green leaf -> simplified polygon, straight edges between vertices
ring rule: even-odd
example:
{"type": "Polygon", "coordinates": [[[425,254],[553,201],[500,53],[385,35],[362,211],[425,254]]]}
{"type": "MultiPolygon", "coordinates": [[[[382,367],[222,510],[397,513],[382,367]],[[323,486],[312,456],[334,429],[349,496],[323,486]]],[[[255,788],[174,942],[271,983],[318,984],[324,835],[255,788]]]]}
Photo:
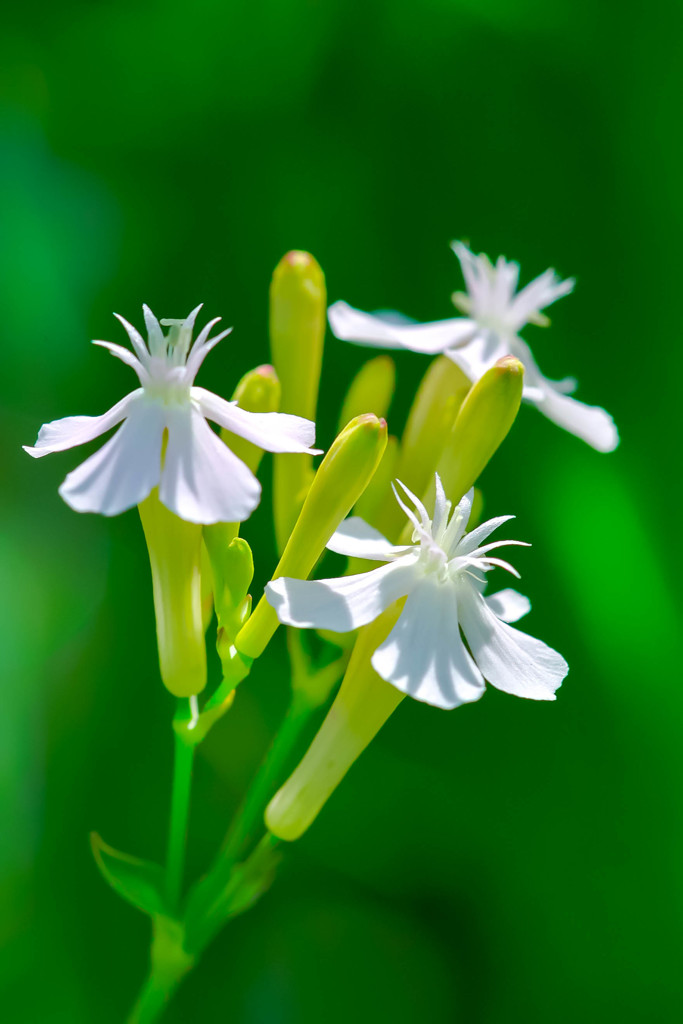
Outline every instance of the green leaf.
{"type": "Polygon", "coordinates": [[[99,835],[93,832],[90,836],[92,851],[99,870],[107,883],[125,900],[151,916],[162,914],[170,916],[166,903],[164,892],[165,878],[163,869],[156,864],[136,858],[117,850],[105,843],[99,835]]]}

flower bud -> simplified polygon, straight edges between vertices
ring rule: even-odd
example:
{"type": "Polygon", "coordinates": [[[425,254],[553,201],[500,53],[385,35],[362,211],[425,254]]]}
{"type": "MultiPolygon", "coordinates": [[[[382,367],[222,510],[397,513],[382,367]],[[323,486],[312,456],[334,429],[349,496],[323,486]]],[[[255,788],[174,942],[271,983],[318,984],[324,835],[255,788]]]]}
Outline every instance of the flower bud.
{"type": "MultiPolygon", "coordinates": [[[[446,440],[462,403],[470,387],[470,382],[457,365],[446,356],[440,356],[431,363],[420,384],[411,407],[403,434],[394,474],[416,494],[424,493],[433,477],[446,440]]],[[[385,494],[383,504],[377,511],[373,524],[387,537],[395,540],[403,528],[404,517],[389,488],[385,494]]]]}
{"type": "Polygon", "coordinates": [[[438,464],[438,470],[445,492],[457,500],[469,490],[507,435],[516,417],[522,398],[524,368],[521,362],[513,356],[506,356],[499,360],[472,386],[459,411],[438,464]]]}
{"type": "MultiPolygon", "coordinates": [[[[392,497],[391,483],[396,476],[396,468],[399,457],[399,443],[396,437],[390,435],[387,440],[387,445],[377,470],[355,506],[354,513],[377,528],[388,495],[392,497]]],[[[367,562],[363,563],[367,569],[367,562]]]]}
{"type": "Polygon", "coordinates": [[[402,700],[405,695],[377,675],[370,663],[371,656],[386,637],[400,614],[403,602],[397,602],[371,623],[360,630],[341,688],[314,740],[295,771],[270,801],[265,813],[266,826],[273,835],[288,842],[298,839],[312,823],[345,774],[402,700]]]}
{"type": "MultiPolygon", "coordinates": [[[[281,390],[280,382],[273,366],[267,364],[259,366],[245,374],[239,382],[231,399],[237,402],[240,408],[256,413],[265,413],[276,412],[280,410],[281,390]]],[[[221,436],[232,452],[246,464],[252,472],[256,474],[264,453],[262,449],[232,432],[222,429],[221,436]]]]}
{"type": "MultiPolygon", "coordinates": [[[[272,360],[282,385],[281,411],[315,421],[326,321],[326,292],[324,275],[316,260],[307,252],[291,251],[284,256],[274,271],[270,289],[270,339],[272,360]]],[[[305,454],[279,454],[274,457],[274,508],[275,528],[278,550],[282,552],[313,476],[311,455],[305,454]]]]}
{"type": "Polygon", "coordinates": [[[370,412],[379,417],[386,417],[394,393],[396,372],[394,361],[389,356],[383,355],[365,362],[352,381],[343,403],[338,429],[341,430],[345,424],[358,415],[370,412]]]}
{"type": "Polygon", "coordinates": [[[205,537],[211,564],[214,583],[214,601],[219,629],[219,652],[222,643],[232,642],[249,614],[251,603],[248,592],[253,577],[254,569],[253,558],[250,546],[243,538],[234,537],[227,546],[215,531],[205,531],[205,537]]]}
{"type": "MultiPolygon", "coordinates": [[[[248,412],[267,413],[279,411],[280,397],[280,383],[273,367],[269,365],[261,365],[246,373],[239,382],[231,399],[248,412]]],[[[231,542],[239,533],[239,523],[217,523],[204,526],[204,539],[209,552],[213,570],[219,580],[218,585],[219,591],[225,584],[225,574],[221,566],[222,553],[226,551],[231,542]]],[[[221,438],[240,459],[256,474],[264,453],[262,449],[232,432],[222,429],[221,438]]],[[[221,620],[219,613],[219,625],[221,620]]]]}
{"type": "Polygon", "coordinates": [[[150,495],[138,506],[150,558],[161,677],[166,688],[176,697],[190,697],[202,691],[207,683],[206,652],[202,611],[200,560],[202,526],[178,518],[159,501],[158,489],[154,488],[150,495]]]}
{"type": "MultiPolygon", "coordinates": [[[[285,576],[306,579],[323,551],[327,542],[363,492],[378,466],[386,446],[387,436],[386,422],[370,413],[357,418],[347,425],[330,447],[317,471],[273,577],[285,576]]],[[[264,596],[249,620],[240,632],[235,642],[237,651],[253,659],[261,654],[278,625],[277,615],[264,596]]]]}

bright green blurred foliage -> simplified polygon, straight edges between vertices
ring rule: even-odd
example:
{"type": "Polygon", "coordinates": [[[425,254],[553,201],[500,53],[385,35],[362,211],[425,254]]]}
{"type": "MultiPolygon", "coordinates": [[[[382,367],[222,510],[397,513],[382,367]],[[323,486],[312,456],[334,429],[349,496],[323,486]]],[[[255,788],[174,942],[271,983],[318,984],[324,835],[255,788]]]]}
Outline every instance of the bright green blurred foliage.
{"type": "MultiPolygon", "coordinates": [[[[90,856],[88,832],[143,858],[162,858],[172,751],[171,702],[158,677],[149,566],[136,512],[112,520],[76,515],[58,499],[57,484],[83,456],[74,451],[35,463],[20,450],[44,420],[103,411],[133,386],[129,370],[87,344],[92,337],[124,341],[112,309],[138,323],[143,300],[162,317],[181,317],[198,302],[236,327],[198,381],[228,398],[243,372],[267,360],[267,291],[273,266],[293,247],[312,251],[325,272],[329,294],[365,309],[396,307],[425,321],[453,315],[448,296],[462,284],[448,241],[466,237],[475,249],[520,260],[524,282],[550,265],[579,279],[575,294],[553,307],[550,332],[528,327],[527,336],[548,376],[578,375],[581,399],[605,405],[622,430],[616,454],[601,456],[526,408],[483,477],[487,515],[516,513],[515,535],[535,545],[516,559],[534,606],[528,629],[564,653],[572,668],[555,704],[534,704],[490,690],[481,702],[447,714],[407,700],[352,771],[301,843],[289,848],[282,876],[257,909],[230,925],[180,992],[167,1020],[251,1024],[375,1024],[559,1024],[679,1020],[683,898],[683,691],[680,684],[678,272],[683,224],[680,117],[682,8],[672,0],[630,9],[609,0],[545,3],[536,0],[331,0],[66,3],[14,6],[3,14],[0,43],[0,287],[2,319],[2,401],[0,814],[1,1002],[3,1019],[14,1024],[118,1024],[145,973],[149,923],[106,889],[90,856]]],[[[189,855],[193,874],[204,870],[287,702],[282,635],[199,752],[189,855]]],[[[371,353],[327,337],[319,418],[320,447],[331,442],[345,385],[371,353]]],[[[267,456],[263,505],[242,531],[256,552],[256,596],[275,563],[267,456]]],[[[426,359],[396,352],[397,384],[388,430],[398,434],[426,359]]]]}

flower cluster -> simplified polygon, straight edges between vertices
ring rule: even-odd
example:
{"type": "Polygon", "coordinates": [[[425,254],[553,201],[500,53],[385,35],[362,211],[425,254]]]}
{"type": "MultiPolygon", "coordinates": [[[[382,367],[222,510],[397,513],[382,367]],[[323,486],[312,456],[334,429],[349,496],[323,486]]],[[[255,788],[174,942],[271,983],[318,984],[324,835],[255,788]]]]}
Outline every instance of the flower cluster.
{"type": "Polygon", "coordinates": [[[503,693],[551,702],[569,669],[560,653],[513,625],[531,610],[530,600],[513,588],[487,593],[488,575],[497,569],[519,576],[498,551],[524,542],[489,538],[513,516],[499,516],[481,523],[473,485],[508,433],[524,398],[549,418],[602,452],[615,449],[619,437],[609,414],[569,397],[575,383],[545,379],[520,333],[529,324],[548,324],[542,310],[574,288],[549,270],[518,292],[519,266],[500,257],[495,264],[455,243],[468,291],[453,298],[463,317],[419,325],[397,315],[369,315],[338,301],[327,310],[324,274],[309,253],[288,253],[275,271],[270,291],[271,366],[257,367],[242,378],[229,401],[194,383],[206,356],[230,330],[211,335],[219,320],[212,320],[193,337],[199,306],[183,319],[158,319],[144,306],[147,340],[120,316],[132,348],[96,341],[135,371],[140,385],[101,416],[72,416],[43,425],[29,454],[36,458],[84,445],[117,428],[109,439],[66,477],[58,492],[75,511],[115,515],[137,505],[150,559],[161,679],[176,699],[174,783],[166,869],[119,852],[95,836],[92,849],[104,878],[119,894],[151,916],[155,932],[151,975],[133,1016],[146,1005],[151,1021],[223,923],[248,907],[267,887],[275,870],[274,845],[303,835],[351,766],[406,695],[443,710],[479,700],[487,682],[503,693]],[[232,705],[237,687],[245,681],[281,623],[287,624],[293,701],[261,774],[256,777],[209,872],[183,892],[184,857],[194,749],[232,705]],[[318,466],[314,465],[315,416],[327,318],[336,336],[361,344],[437,355],[416,392],[402,436],[389,438],[386,419],[396,368],[386,356],[366,362],[342,403],[341,428],[318,466]],[[258,603],[252,608],[253,552],[239,530],[262,499],[258,471],[263,451],[273,452],[273,525],[280,558],[258,603]],[[337,693],[302,759],[288,779],[274,777],[291,758],[300,734],[337,689],[337,693]],[[308,580],[326,548],[349,559],[345,576],[308,580]],[[212,625],[223,677],[209,696],[206,639],[212,625]],[[309,646],[300,639],[302,629],[318,630],[318,641],[309,646]],[[319,641],[328,645],[318,661],[319,641]]]}

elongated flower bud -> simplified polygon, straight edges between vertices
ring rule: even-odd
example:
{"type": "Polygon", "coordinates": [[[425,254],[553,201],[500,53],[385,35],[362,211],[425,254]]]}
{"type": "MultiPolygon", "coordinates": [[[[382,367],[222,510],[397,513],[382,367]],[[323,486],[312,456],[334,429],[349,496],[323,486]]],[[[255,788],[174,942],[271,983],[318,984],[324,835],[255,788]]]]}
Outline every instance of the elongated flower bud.
{"type": "Polygon", "coordinates": [[[387,440],[387,445],[381,461],[376,472],[355,506],[354,514],[359,516],[371,525],[379,528],[378,524],[381,520],[382,512],[387,499],[387,494],[392,496],[391,483],[397,475],[397,466],[399,455],[399,444],[397,438],[390,435],[387,440]]]}
{"type": "MultiPolygon", "coordinates": [[[[231,399],[237,402],[240,407],[250,412],[259,413],[276,412],[280,410],[281,394],[281,386],[277,375],[273,366],[266,364],[247,372],[240,380],[231,399]]],[[[230,449],[256,474],[263,456],[264,450],[232,432],[222,429],[221,436],[230,449]]]]}
{"type": "MultiPolygon", "coordinates": [[[[270,287],[270,342],[273,362],[282,386],[281,411],[314,420],[317,404],[326,322],[326,292],[324,275],[316,260],[307,252],[293,251],[286,254],[275,269],[270,287]]],[[[312,479],[312,456],[305,454],[275,455],[274,464],[274,506],[276,539],[279,551],[283,549],[312,479]]]]}
{"type": "MultiPolygon", "coordinates": [[[[460,369],[447,356],[440,356],[432,362],[421,382],[414,399],[403,434],[394,475],[405,483],[414,493],[422,494],[429,485],[460,407],[470,387],[470,382],[460,369]]],[[[373,524],[387,537],[395,540],[403,528],[404,517],[389,488],[385,494],[383,504],[377,511],[373,524]]]]}
{"type": "Polygon", "coordinates": [[[271,833],[281,839],[291,841],[298,839],[312,823],[325,803],[351,766],[406,695],[379,677],[370,664],[371,655],[385,639],[400,614],[402,602],[397,602],[377,619],[360,631],[340,690],[320,729],[300,764],[270,802],[265,813],[266,825],[271,833]]]}
{"type": "MultiPolygon", "coordinates": [[[[286,576],[302,579],[307,578],[324,549],[327,542],[359,498],[377,468],[386,446],[387,430],[385,421],[368,414],[357,418],[347,425],[331,446],[318,469],[273,577],[286,576]]],[[[251,658],[259,657],[278,625],[277,615],[266,599],[262,598],[254,613],[240,632],[235,642],[237,650],[251,658]]]]}
{"type": "Polygon", "coordinates": [[[522,398],[524,368],[521,362],[513,356],[505,356],[489,369],[471,388],[460,409],[437,466],[446,493],[456,496],[463,496],[475,482],[508,433],[516,417],[522,398]]]}
{"type": "Polygon", "coordinates": [[[206,651],[203,625],[200,562],[202,527],[179,518],[162,505],[156,489],[138,506],[150,557],[161,677],[166,688],[177,697],[189,697],[200,693],[206,685],[206,651]]]}
{"type": "Polygon", "coordinates": [[[339,430],[352,419],[364,413],[373,413],[379,417],[386,417],[394,393],[396,372],[394,361],[389,356],[383,355],[365,362],[352,381],[344,400],[340,416],[339,430]]]}

